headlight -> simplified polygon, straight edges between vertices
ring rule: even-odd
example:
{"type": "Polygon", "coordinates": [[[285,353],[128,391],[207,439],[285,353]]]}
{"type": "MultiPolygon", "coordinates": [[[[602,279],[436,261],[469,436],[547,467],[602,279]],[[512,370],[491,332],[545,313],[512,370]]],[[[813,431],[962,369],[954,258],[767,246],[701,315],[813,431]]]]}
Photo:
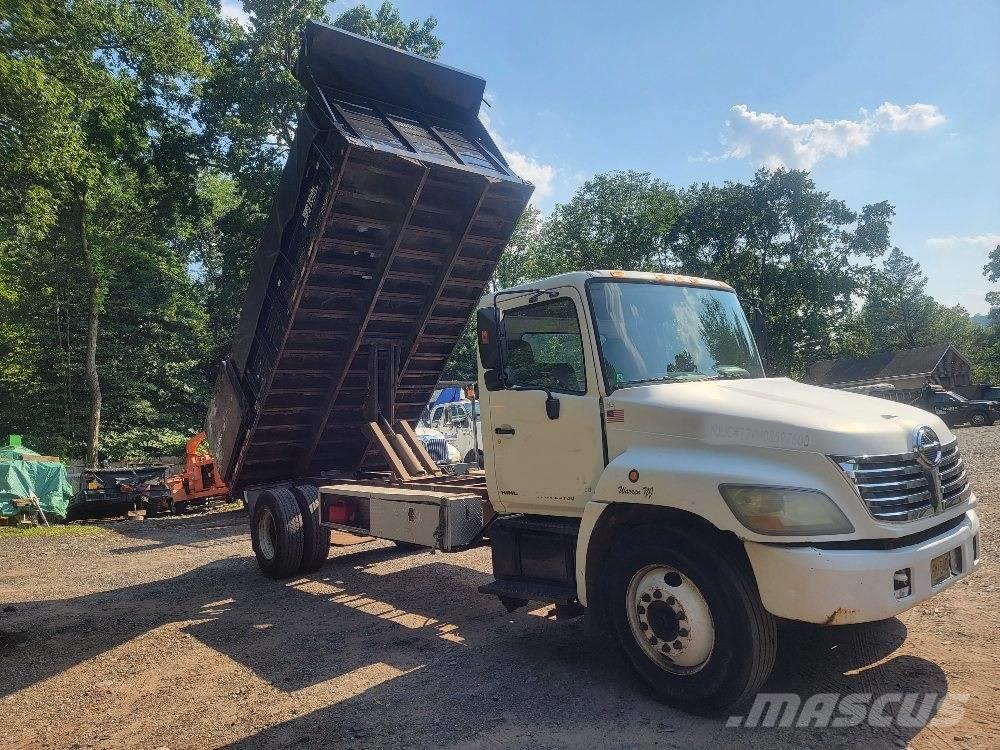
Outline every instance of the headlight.
{"type": "Polygon", "coordinates": [[[750,530],[764,535],[806,535],[851,533],[855,529],[838,506],[826,495],[819,491],[804,489],[739,485],[720,485],[720,492],[737,519],[750,530]]]}

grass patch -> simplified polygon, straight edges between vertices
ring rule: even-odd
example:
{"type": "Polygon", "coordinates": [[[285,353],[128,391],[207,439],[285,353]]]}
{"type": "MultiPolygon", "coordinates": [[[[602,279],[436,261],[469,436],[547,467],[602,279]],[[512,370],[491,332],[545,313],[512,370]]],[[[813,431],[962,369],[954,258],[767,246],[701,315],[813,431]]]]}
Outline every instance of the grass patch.
{"type": "Polygon", "coordinates": [[[50,526],[37,526],[23,529],[10,526],[0,526],[0,539],[15,538],[42,537],[84,536],[106,533],[106,529],[99,526],[75,524],[54,524],[50,526]]]}

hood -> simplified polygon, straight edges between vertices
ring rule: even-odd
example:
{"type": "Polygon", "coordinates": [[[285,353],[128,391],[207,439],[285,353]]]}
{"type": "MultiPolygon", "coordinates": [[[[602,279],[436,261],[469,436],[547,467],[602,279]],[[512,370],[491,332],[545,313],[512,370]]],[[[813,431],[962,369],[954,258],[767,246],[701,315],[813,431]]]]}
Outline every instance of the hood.
{"type": "Polygon", "coordinates": [[[709,443],[752,446],[816,452],[826,455],[852,456],[897,454],[911,452],[911,434],[916,426],[927,425],[935,431],[942,443],[949,443],[955,438],[940,418],[924,410],[879,398],[803,384],[786,378],[664,383],[620,389],[605,400],[605,411],[616,410],[615,418],[608,421],[608,431],[621,429],[696,439],[709,443]]]}
{"type": "Polygon", "coordinates": [[[964,402],[968,405],[981,406],[991,408],[1000,408],[1000,402],[993,400],[973,400],[971,399],[964,402]]]}

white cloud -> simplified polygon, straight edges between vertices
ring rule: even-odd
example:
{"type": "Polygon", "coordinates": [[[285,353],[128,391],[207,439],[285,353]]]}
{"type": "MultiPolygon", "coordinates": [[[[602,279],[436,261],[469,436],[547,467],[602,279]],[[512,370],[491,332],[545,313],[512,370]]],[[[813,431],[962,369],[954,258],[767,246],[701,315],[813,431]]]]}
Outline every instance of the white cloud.
{"type": "Polygon", "coordinates": [[[242,0],[222,0],[221,5],[221,15],[225,18],[233,20],[245,27],[249,26],[250,18],[243,6],[242,0]]]}
{"type": "Polygon", "coordinates": [[[976,235],[933,237],[926,239],[926,245],[938,250],[957,250],[968,249],[989,251],[1000,245],[1000,233],[988,233],[976,235]]]}
{"type": "Polygon", "coordinates": [[[911,130],[915,131],[926,130],[942,124],[947,120],[935,105],[917,103],[903,107],[886,101],[875,110],[875,121],[880,128],[894,132],[911,130]]]}
{"type": "Polygon", "coordinates": [[[881,131],[894,132],[913,130],[925,130],[941,124],[946,120],[935,105],[917,104],[902,106],[886,102],[880,105],[872,117],[862,109],[860,119],[823,120],[817,119],[804,123],[795,123],[778,114],[752,111],[745,103],[733,106],[722,140],[725,150],[720,156],[698,158],[711,161],[729,158],[750,160],[769,168],[784,167],[809,170],[821,160],[829,157],[842,158],[867,147],[875,134],[881,131]]]}
{"type": "Polygon", "coordinates": [[[515,173],[520,177],[533,183],[535,188],[531,201],[534,205],[554,192],[557,170],[553,165],[543,163],[530,156],[511,148],[493,126],[487,112],[480,112],[480,118],[490,135],[494,140],[515,173]]]}

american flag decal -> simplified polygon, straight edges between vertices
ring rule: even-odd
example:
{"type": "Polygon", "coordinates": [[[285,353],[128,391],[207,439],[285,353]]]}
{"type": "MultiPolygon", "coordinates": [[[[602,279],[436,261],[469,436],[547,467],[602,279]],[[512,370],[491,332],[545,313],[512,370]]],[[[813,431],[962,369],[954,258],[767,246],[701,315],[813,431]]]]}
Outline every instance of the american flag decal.
{"type": "Polygon", "coordinates": [[[606,421],[610,423],[624,423],[624,413],[622,409],[610,409],[605,412],[606,421]]]}

